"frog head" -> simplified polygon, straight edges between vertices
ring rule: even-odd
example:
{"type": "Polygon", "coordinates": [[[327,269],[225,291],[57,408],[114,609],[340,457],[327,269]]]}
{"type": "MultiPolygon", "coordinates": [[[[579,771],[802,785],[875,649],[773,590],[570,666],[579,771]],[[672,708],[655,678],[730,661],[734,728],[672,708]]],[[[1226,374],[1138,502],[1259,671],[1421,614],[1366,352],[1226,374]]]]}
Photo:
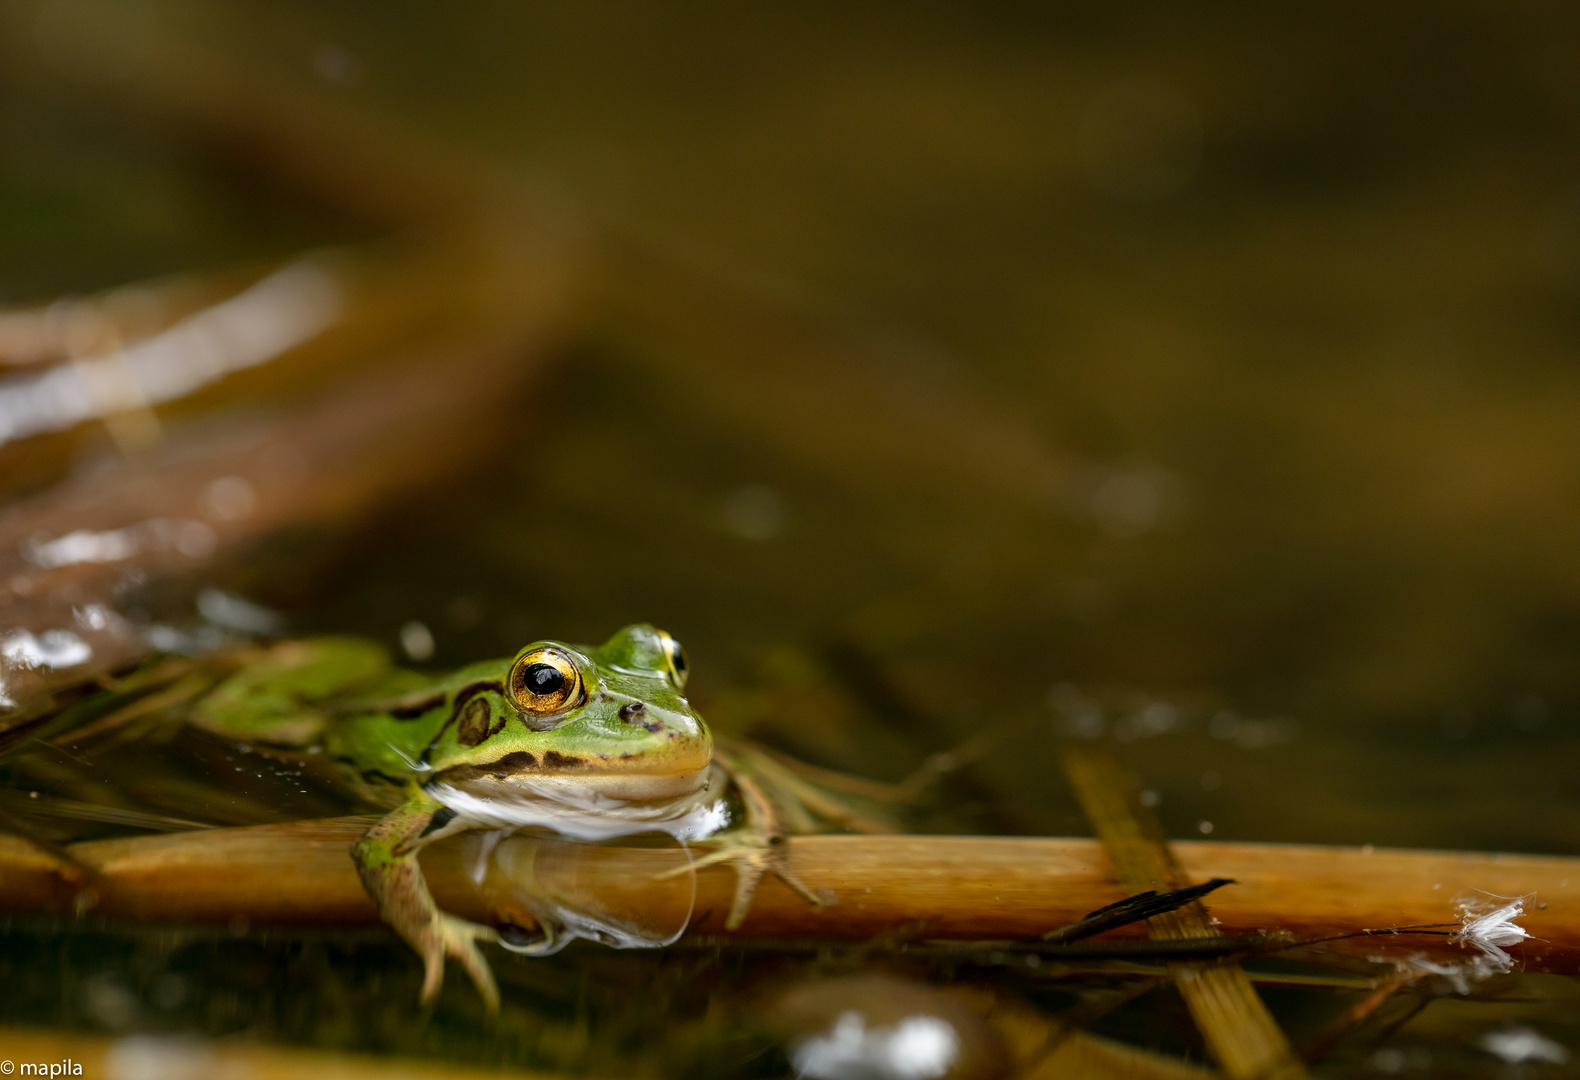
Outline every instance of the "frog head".
{"type": "Polygon", "coordinates": [[[554,641],[538,641],[519,651],[499,679],[479,679],[457,689],[450,701],[449,719],[428,749],[426,761],[438,783],[484,798],[534,797],[557,792],[583,800],[603,798],[629,802],[671,801],[697,792],[707,779],[712,750],[711,733],[683,695],[687,674],[686,654],[670,635],[644,623],[623,628],[600,647],[591,648],[554,641]]]}

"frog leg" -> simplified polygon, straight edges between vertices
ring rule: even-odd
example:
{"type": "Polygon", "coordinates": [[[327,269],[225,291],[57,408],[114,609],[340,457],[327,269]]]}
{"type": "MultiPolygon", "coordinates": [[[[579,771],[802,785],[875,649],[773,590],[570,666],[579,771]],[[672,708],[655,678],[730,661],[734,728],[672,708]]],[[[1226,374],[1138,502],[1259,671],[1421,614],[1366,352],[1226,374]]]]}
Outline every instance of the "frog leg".
{"type": "Polygon", "coordinates": [[[791,774],[821,788],[850,794],[881,803],[899,803],[907,801],[912,797],[906,782],[892,783],[872,780],[812,765],[789,756],[757,745],[754,749],[770,758],[791,774]]]}
{"type": "Polygon", "coordinates": [[[184,704],[198,697],[213,687],[217,679],[202,671],[192,671],[165,688],[152,692],[102,717],[55,737],[51,743],[57,747],[76,746],[86,741],[125,727],[135,721],[184,704]]]}
{"type": "Polygon", "coordinates": [[[475,942],[498,940],[494,930],[448,914],[437,908],[416,857],[420,849],[443,832],[455,815],[426,794],[419,794],[375,823],[352,848],[352,856],[365,887],[383,919],[397,931],[422,958],[426,970],[420,999],[424,1005],[432,1001],[442,984],[446,957],[456,958],[471,977],[491,1014],[499,1010],[499,993],[491,969],[475,942]]]}
{"type": "Polygon", "coordinates": [[[810,766],[756,745],[732,743],[725,754],[734,775],[748,769],[778,796],[776,803],[785,806],[791,822],[791,831],[798,835],[825,831],[830,827],[868,834],[886,834],[898,831],[892,824],[861,812],[855,807],[823,790],[839,782],[851,793],[870,798],[877,792],[893,801],[899,801],[892,793],[894,787],[810,766]]]}
{"type": "Polygon", "coordinates": [[[792,834],[799,835],[822,832],[835,828],[862,833],[891,833],[899,831],[892,822],[864,812],[828,789],[843,790],[866,800],[881,802],[901,802],[897,785],[883,784],[811,766],[757,744],[733,740],[721,740],[716,746],[716,755],[732,777],[750,774],[773,798],[792,834]]]}
{"type": "Polygon", "coordinates": [[[716,755],[740,793],[745,811],[745,827],[709,839],[706,844],[714,850],[687,866],[661,874],[661,878],[672,877],[689,870],[722,863],[732,863],[736,873],[736,888],[725,926],[731,930],[738,929],[744,921],[761,880],[767,872],[773,874],[816,908],[826,903],[797,876],[788,864],[788,846],[790,835],[781,809],[750,772],[739,768],[729,751],[719,752],[716,746],[716,755]]]}
{"type": "Polygon", "coordinates": [[[329,719],[327,711],[335,700],[383,677],[390,669],[390,658],[381,646],[357,639],[329,637],[282,641],[256,653],[253,658],[194,704],[187,718],[190,724],[239,741],[293,747],[310,745],[321,735],[329,719]]]}

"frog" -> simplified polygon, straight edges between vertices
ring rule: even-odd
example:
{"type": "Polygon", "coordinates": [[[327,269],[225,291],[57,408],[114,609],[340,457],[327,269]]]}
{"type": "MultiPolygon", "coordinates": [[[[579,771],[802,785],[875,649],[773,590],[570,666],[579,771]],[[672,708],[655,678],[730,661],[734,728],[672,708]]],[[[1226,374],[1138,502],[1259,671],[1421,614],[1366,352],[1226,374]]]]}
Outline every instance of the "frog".
{"type": "Polygon", "coordinates": [[[479,662],[437,676],[399,668],[379,643],[347,636],[283,641],[263,649],[191,704],[186,721],[230,740],[325,754],[353,775],[365,797],[388,810],[351,847],[351,858],[380,916],[416,951],[423,965],[421,1003],[430,1004],[441,989],[447,960],[459,962],[492,1013],[500,1008],[499,988],[479,944],[500,943],[528,952],[553,949],[551,926],[533,948],[502,939],[501,929],[471,922],[439,909],[425,881],[418,856],[427,845],[469,830],[536,823],[583,840],[653,828],[696,840],[706,851],[693,865],[731,864],[737,883],[726,926],[740,928],[762,877],[772,873],[815,907],[830,900],[799,879],[787,860],[789,836],[824,824],[864,831],[889,831],[884,824],[864,818],[767,749],[715,738],[684,694],[690,672],[686,654],[674,637],[648,623],[625,626],[598,647],[545,639],[528,644],[510,658],[479,662]],[[735,793],[736,825],[709,833],[727,788],[735,793]]]}

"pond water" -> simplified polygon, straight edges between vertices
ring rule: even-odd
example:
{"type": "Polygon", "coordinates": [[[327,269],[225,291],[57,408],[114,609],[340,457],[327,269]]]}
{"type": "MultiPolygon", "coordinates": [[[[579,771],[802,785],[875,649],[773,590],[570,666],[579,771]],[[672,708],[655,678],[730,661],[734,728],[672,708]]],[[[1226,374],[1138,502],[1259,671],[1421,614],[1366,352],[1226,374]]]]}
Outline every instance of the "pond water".
{"type": "MultiPolygon", "coordinates": [[[[380,517],[308,592],[279,577],[251,593],[299,631],[366,633],[437,668],[512,652],[538,636],[591,642],[638,618],[666,627],[692,655],[691,699],[714,727],[843,771],[895,782],[975,734],[998,732],[996,749],[940,782],[910,825],[918,831],[1088,835],[1056,762],[1063,742],[1107,746],[1135,770],[1170,836],[1580,854],[1580,560],[1580,93],[1569,14],[1498,8],[1060,9],[638,7],[481,4],[467,10],[246,4],[223,15],[176,3],[149,7],[150,22],[446,140],[513,176],[589,254],[589,301],[545,375],[519,398],[519,433],[486,467],[380,517]]],[[[776,996],[815,974],[881,970],[933,985],[984,985],[1051,1014],[1092,989],[1037,975],[709,949],[626,954],[580,946],[552,959],[499,961],[506,1015],[485,1028],[455,972],[436,1013],[417,1019],[417,968],[387,934],[252,936],[22,921],[5,932],[6,1023],[223,1035],[580,1072],[771,1076],[818,1068],[720,1002],[750,999],[755,1016],[802,1016],[776,996]]],[[[358,237],[366,226],[279,197],[148,130],[110,121],[46,81],[8,96],[0,171],[0,297],[20,301],[174,270],[211,268],[358,237]]],[[[1530,1008],[1434,1002],[1397,1042],[1346,1049],[1330,1069],[1492,1075],[1500,1061],[1461,1033],[1525,1022],[1572,1046],[1580,1035],[1571,982],[1523,982],[1530,1008]]],[[[1098,1032],[1202,1059],[1180,1002],[1157,992],[1108,1016],[1098,1032]]],[[[1291,1031],[1320,1028],[1330,999],[1284,986],[1267,994],[1291,1031]]],[[[913,982],[862,991],[903,1001],[913,982]]]]}

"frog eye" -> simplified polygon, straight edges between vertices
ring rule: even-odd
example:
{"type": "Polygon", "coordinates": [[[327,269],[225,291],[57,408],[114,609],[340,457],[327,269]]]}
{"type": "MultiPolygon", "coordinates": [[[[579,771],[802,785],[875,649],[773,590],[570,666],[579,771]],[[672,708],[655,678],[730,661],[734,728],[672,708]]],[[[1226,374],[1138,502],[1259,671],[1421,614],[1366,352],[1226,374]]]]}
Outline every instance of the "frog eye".
{"type": "Polygon", "coordinates": [[[525,713],[536,716],[554,715],[580,703],[585,698],[580,670],[567,656],[558,650],[546,647],[531,650],[519,657],[513,665],[508,678],[509,694],[516,706],[525,713]]]}
{"type": "Polygon", "coordinates": [[[658,634],[665,658],[668,675],[677,690],[683,690],[689,674],[687,660],[683,649],[679,643],[666,632],[659,631],[658,634]]]}

